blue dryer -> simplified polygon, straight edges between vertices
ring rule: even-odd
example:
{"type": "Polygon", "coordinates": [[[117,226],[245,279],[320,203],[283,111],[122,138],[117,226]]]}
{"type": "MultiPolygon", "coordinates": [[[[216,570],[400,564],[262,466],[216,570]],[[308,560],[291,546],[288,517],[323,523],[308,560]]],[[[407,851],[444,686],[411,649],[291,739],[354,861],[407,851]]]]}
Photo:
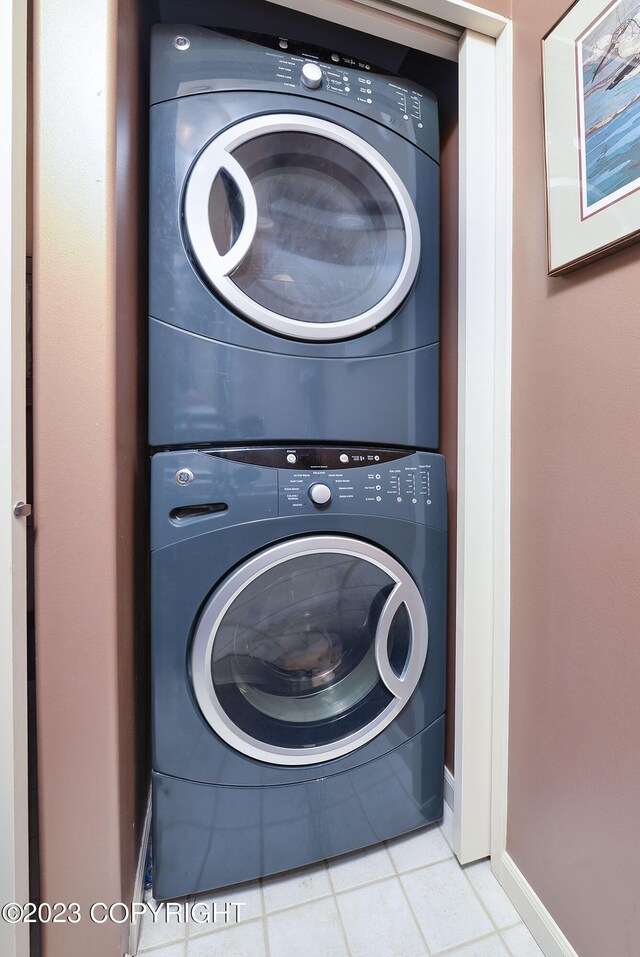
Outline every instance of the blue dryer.
{"type": "Polygon", "coordinates": [[[152,41],[150,176],[150,442],[154,447],[307,441],[395,445],[416,448],[438,447],[439,332],[439,151],[437,106],[433,93],[396,78],[376,73],[366,64],[336,53],[321,60],[299,52],[266,47],[196,26],[155,26],[152,41]]]}
{"type": "Polygon", "coordinates": [[[152,464],[152,611],[154,896],[168,899],[255,878],[368,846],[437,820],[442,816],[444,725],[446,567],[447,540],[445,467],[441,455],[379,448],[333,448],[308,446],[176,451],[155,454],[152,464]]]}

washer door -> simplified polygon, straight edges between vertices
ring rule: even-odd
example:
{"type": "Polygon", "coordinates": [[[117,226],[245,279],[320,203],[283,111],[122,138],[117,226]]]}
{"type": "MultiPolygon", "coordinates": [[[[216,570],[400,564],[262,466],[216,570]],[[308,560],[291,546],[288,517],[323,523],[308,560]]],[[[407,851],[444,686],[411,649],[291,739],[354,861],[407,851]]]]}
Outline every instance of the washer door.
{"type": "Polygon", "coordinates": [[[191,673],[194,692],[203,715],[213,730],[233,748],[255,759],[279,765],[310,765],[343,756],[375,737],[399,714],[415,689],[425,664],[428,636],[426,609],[418,587],[403,566],[387,553],[369,543],[339,536],[314,536],[291,540],[268,548],[241,565],[215,589],[197,621],[191,652],[191,673]]]}
{"type": "Polygon", "coordinates": [[[417,216],[409,194],[392,166],[364,140],[335,123],[296,114],[271,114],[239,122],[212,139],[197,158],[189,174],[184,195],[184,224],[188,246],[205,281],[242,315],[271,332],[297,339],[325,341],[346,339],[366,332],[387,319],[401,304],[413,284],[419,264],[420,240],[417,216]]]}

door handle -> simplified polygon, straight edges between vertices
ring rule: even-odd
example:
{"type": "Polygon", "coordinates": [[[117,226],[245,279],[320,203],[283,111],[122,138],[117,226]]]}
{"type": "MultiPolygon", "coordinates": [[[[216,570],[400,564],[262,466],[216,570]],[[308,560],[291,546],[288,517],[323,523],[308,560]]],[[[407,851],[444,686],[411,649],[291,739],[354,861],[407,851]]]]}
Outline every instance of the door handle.
{"type": "Polygon", "coordinates": [[[413,639],[411,643],[407,664],[401,676],[396,675],[389,660],[388,651],[388,641],[391,625],[394,617],[404,600],[402,583],[397,583],[390,593],[379,617],[375,638],[375,655],[377,667],[381,678],[388,690],[395,698],[403,699],[406,694],[406,688],[405,679],[408,665],[413,649],[413,639]]]}
{"type": "Polygon", "coordinates": [[[203,152],[196,162],[188,182],[185,197],[185,220],[192,248],[203,270],[214,280],[219,280],[230,275],[240,264],[247,254],[255,236],[258,220],[257,200],[250,179],[242,166],[232,155],[213,141],[203,152]],[[239,235],[231,248],[223,256],[218,252],[210,229],[208,212],[211,191],[217,176],[224,170],[236,186],[243,204],[243,220],[239,235]]]}

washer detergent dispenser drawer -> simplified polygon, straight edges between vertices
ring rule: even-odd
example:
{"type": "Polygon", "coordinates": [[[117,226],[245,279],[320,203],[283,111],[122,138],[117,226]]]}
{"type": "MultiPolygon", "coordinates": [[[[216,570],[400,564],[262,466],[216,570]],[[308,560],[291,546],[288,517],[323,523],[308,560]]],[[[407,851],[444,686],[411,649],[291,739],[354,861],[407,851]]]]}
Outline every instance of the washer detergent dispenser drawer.
{"type": "Polygon", "coordinates": [[[151,107],[150,237],[150,443],[156,446],[255,441],[359,441],[433,448],[438,445],[439,305],[439,167],[421,134],[438,127],[435,100],[427,90],[410,90],[374,74],[349,80],[364,93],[358,97],[332,86],[324,64],[314,65],[323,78],[318,89],[305,84],[301,57],[285,68],[301,82],[282,84],[278,54],[253,44],[197,30],[188,49],[178,53],[164,27],[154,41],[154,89],[183,68],[184,83],[175,83],[178,94],[151,107]],[[244,57],[247,76],[224,76],[227,44],[244,57]],[[409,101],[418,112],[409,119],[409,101]]]}

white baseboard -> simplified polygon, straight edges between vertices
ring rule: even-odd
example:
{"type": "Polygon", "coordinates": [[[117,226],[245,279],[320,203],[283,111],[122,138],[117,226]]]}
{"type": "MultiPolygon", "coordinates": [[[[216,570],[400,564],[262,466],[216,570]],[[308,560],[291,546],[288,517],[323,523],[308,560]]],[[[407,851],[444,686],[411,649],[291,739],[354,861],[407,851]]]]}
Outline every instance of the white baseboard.
{"type": "MultiPolygon", "coordinates": [[[[492,860],[492,867],[504,890],[546,957],[580,957],[510,856],[505,852],[497,865],[492,860]]],[[[444,775],[444,800],[453,811],[454,802],[455,780],[450,770],[445,766],[444,775]]]]}
{"type": "Polygon", "coordinates": [[[454,777],[450,770],[445,765],[444,774],[444,800],[452,811],[454,806],[454,777]]]}
{"type": "Polygon", "coordinates": [[[578,955],[538,896],[509,855],[505,852],[497,869],[503,888],[546,957],[578,957],[578,955]]]}
{"type": "MultiPolygon", "coordinates": [[[[144,898],[144,885],[145,869],[151,829],[151,789],[149,792],[140,847],[133,893],[132,903],[142,903],[144,898]]],[[[135,957],[138,948],[140,929],[140,917],[135,921],[130,921],[128,950],[125,957],[135,957]]]]}

